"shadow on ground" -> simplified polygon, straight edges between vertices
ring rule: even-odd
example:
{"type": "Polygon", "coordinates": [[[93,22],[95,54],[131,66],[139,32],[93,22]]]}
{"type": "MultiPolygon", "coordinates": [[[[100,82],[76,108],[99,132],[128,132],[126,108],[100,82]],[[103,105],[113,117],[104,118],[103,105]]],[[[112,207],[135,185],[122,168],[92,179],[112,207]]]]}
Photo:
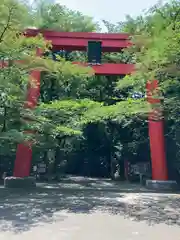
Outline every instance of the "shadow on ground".
{"type": "Polygon", "coordinates": [[[127,218],[138,221],[146,221],[150,224],[164,223],[180,225],[180,195],[157,193],[152,193],[148,192],[136,185],[122,184],[110,181],[111,180],[102,180],[76,177],[78,178],[70,178],[63,180],[60,184],[50,183],[38,184],[37,188],[29,192],[13,190],[0,189],[0,231],[12,231],[17,232],[26,231],[33,227],[46,222],[62,221],[68,216],[64,213],[83,213],[88,214],[94,211],[108,212],[110,214],[118,214],[127,218]]]}

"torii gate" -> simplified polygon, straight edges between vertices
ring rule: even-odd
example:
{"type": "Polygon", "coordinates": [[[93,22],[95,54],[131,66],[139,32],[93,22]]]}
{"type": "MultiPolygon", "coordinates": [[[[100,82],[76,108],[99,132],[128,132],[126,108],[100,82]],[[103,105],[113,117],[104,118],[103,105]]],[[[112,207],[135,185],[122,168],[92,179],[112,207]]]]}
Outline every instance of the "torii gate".
{"type": "MultiPolygon", "coordinates": [[[[117,34],[107,33],[93,33],[73,32],[69,32],[43,31],[35,29],[28,29],[25,34],[28,37],[32,37],[36,36],[40,33],[42,34],[45,40],[51,41],[53,51],[63,50],[70,51],[88,51],[88,56],[90,64],[94,71],[96,75],[124,75],[131,74],[135,69],[134,64],[123,64],[105,63],[101,64],[101,52],[120,52],[122,48],[126,48],[131,45],[129,39],[129,35],[124,33],[117,34]],[[95,52],[91,54],[89,49],[94,49],[95,52]],[[100,52],[96,52],[97,49],[100,52]]],[[[163,126],[163,121],[159,120],[155,121],[152,117],[152,113],[150,113],[148,123],[149,121],[149,132],[151,156],[152,168],[152,180],[168,180],[167,168],[165,150],[163,126]]],[[[18,145],[17,150],[14,171],[14,177],[24,177],[29,176],[31,167],[32,151],[31,147],[22,143],[18,145]]],[[[36,106],[40,92],[40,88],[38,87],[30,87],[28,90],[27,102],[30,103],[25,107],[30,107],[32,108],[36,106]]],[[[151,95],[152,91],[158,87],[158,83],[155,79],[153,82],[147,84],[147,90],[148,100],[150,103],[159,102],[157,99],[153,99],[151,95]]],[[[40,80],[41,74],[39,71],[32,71],[30,75],[30,79],[32,78],[36,80],[40,87],[40,80]]],[[[83,63],[83,65],[88,66],[88,63],[83,63]]],[[[38,52],[36,53],[40,55],[42,53],[38,52]]]]}

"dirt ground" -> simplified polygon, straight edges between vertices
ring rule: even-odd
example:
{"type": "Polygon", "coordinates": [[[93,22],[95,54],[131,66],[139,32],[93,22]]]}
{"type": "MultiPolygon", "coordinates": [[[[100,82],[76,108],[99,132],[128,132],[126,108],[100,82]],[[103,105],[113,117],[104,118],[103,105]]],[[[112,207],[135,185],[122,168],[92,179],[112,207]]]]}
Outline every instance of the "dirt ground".
{"type": "Polygon", "coordinates": [[[141,240],[160,239],[161,237],[165,240],[170,238],[175,239],[180,239],[180,195],[176,194],[149,192],[145,189],[135,185],[116,183],[109,180],[104,180],[76,177],[71,177],[58,184],[41,184],[34,190],[28,192],[23,191],[0,189],[0,240],[18,240],[25,239],[30,240],[34,239],[53,240],[59,239],[64,240],[69,239],[76,240],[105,239],[141,240]]]}

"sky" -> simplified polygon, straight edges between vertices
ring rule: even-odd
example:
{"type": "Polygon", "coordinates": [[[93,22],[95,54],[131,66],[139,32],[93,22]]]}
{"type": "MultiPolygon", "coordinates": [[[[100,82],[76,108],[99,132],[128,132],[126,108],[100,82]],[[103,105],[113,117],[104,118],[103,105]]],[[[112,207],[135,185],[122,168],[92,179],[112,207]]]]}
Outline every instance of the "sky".
{"type": "Polygon", "coordinates": [[[56,0],[61,4],[66,5],[67,7],[72,9],[74,10],[78,10],[87,15],[89,15],[93,17],[97,20],[99,21],[103,20],[107,20],[114,23],[119,21],[123,21],[124,20],[126,15],[128,14],[132,16],[136,16],[142,12],[143,10],[147,9],[152,6],[158,2],[158,0],[56,0]]]}

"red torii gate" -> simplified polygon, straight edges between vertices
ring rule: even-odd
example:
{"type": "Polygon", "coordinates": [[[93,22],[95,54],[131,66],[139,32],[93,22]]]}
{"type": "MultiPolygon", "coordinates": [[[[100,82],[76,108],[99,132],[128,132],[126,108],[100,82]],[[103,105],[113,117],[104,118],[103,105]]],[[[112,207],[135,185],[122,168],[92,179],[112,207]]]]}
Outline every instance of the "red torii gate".
{"type": "MultiPolygon", "coordinates": [[[[75,32],[69,32],[43,31],[35,29],[27,29],[24,36],[31,37],[37,36],[40,32],[42,34],[45,40],[51,41],[53,51],[61,50],[72,51],[86,51],[88,46],[88,41],[94,41],[101,42],[101,48],[102,52],[120,52],[122,48],[126,48],[131,45],[128,34],[91,33],[75,32]]],[[[163,121],[161,120],[155,121],[152,117],[151,119],[152,114],[150,114],[149,119],[149,126],[150,148],[151,152],[152,172],[152,180],[168,180],[167,167],[166,162],[165,149],[163,127],[163,121]]],[[[29,176],[31,167],[32,151],[31,146],[25,145],[23,143],[18,145],[17,150],[14,171],[14,177],[24,177],[29,176]]],[[[131,74],[135,69],[133,64],[124,64],[105,63],[98,65],[91,65],[96,75],[124,75],[131,74]]],[[[39,71],[32,71],[30,75],[30,80],[35,78],[39,87],[33,87],[31,86],[28,90],[28,94],[27,99],[28,105],[24,106],[27,107],[32,108],[36,106],[40,92],[40,79],[41,75],[39,71]]],[[[157,102],[158,100],[153,99],[150,93],[159,86],[157,81],[152,82],[147,84],[148,101],[151,103],[157,102]]],[[[84,67],[89,65],[87,63],[83,63],[84,67]]],[[[36,53],[39,55],[42,53],[38,52],[36,53]]]]}

